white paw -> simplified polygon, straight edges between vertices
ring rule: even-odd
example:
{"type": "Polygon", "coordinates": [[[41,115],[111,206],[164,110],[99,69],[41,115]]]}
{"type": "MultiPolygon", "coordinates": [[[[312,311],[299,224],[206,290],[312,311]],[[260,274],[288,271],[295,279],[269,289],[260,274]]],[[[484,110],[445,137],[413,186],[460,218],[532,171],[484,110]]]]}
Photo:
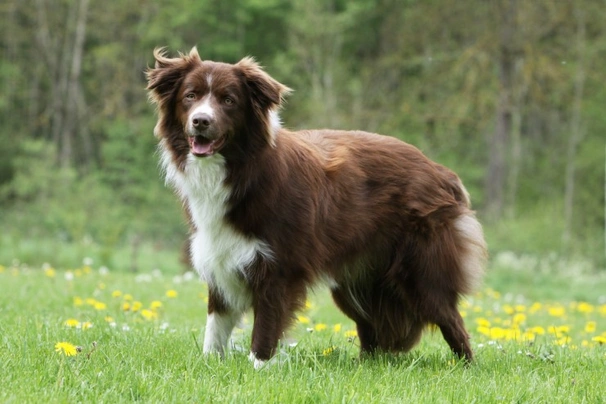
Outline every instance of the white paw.
{"type": "Polygon", "coordinates": [[[252,352],[250,352],[249,355],[249,361],[251,361],[255,370],[258,370],[264,367],[267,362],[268,361],[261,360],[256,358],[256,355],[252,352]]]}

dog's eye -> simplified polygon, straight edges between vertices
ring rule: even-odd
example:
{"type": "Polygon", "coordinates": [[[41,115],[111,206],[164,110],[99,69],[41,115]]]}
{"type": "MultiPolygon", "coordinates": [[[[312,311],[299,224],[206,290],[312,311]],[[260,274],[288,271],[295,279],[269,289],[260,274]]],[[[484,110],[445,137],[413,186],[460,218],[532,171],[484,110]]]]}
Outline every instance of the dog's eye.
{"type": "Polygon", "coordinates": [[[196,98],[196,97],[195,93],[187,93],[185,96],[186,99],[192,100],[196,98]]]}
{"type": "Polygon", "coordinates": [[[230,105],[234,104],[234,100],[230,97],[226,97],[224,100],[224,103],[228,105],[230,105]]]}

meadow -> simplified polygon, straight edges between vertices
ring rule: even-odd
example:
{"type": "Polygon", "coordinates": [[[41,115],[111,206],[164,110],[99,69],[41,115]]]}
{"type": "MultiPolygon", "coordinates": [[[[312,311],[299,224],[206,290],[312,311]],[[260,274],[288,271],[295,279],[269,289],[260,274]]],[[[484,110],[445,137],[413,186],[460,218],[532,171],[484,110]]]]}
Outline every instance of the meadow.
{"type": "Polygon", "coordinates": [[[460,309],[472,338],[476,359],[470,366],[454,358],[438,331],[428,329],[421,343],[409,354],[394,355],[380,354],[373,358],[358,359],[358,343],[354,325],[335,308],[326,289],[314,291],[274,360],[260,370],[254,370],[247,358],[252,317],[246,317],[235,331],[230,352],[224,359],[202,356],[201,345],[207,298],[206,287],[193,273],[150,268],[135,274],[122,269],[99,266],[89,258],[71,267],[29,266],[16,260],[0,265],[0,367],[0,403],[131,402],[403,403],[598,403],[606,401],[606,278],[603,273],[585,273],[572,263],[503,254],[493,259],[484,289],[462,301],[460,309]]]}

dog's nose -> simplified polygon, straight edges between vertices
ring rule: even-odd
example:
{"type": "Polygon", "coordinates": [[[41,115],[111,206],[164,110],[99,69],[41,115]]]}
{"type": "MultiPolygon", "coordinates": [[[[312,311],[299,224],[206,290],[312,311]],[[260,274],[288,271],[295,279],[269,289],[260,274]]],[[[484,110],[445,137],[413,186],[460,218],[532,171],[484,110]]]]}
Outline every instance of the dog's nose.
{"type": "Polygon", "coordinates": [[[194,128],[203,130],[206,129],[212,124],[213,120],[211,116],[205,113],[198,113],[193,116],[192,117],[192,124],[194,128]]]}

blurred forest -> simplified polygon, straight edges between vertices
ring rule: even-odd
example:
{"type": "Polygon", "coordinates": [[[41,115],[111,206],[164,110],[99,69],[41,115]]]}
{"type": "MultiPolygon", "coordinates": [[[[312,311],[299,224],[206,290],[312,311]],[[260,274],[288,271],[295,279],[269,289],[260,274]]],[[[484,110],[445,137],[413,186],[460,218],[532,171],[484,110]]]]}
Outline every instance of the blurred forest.
{"type": "Polygon", "coordinates": [[[0,235],[4,257],[23,239],[49,243],[95,243],[106,247],[108,260],[112,250],[151,242],[156,248],[179,249],[187,230],[177,201],[160,179],[153,133],[155,113],[146,96],[144,70],[153,63],[152,49],[165,45],[172,56],[197,46],[203,58],[232,62],[251,54],[276,78],[293,89],[282,116],[286,126],[294,129],[318,127],[361,129],[395,136],[415,145],[433,159],[455,170],[466,184],[485,227],[492,253],[503,251],[584,258],[599,268],[605,267],[606,113],[606,0],[186,0],[106,2],[83,0],[3,0],[0,6],[0,235]]]}

